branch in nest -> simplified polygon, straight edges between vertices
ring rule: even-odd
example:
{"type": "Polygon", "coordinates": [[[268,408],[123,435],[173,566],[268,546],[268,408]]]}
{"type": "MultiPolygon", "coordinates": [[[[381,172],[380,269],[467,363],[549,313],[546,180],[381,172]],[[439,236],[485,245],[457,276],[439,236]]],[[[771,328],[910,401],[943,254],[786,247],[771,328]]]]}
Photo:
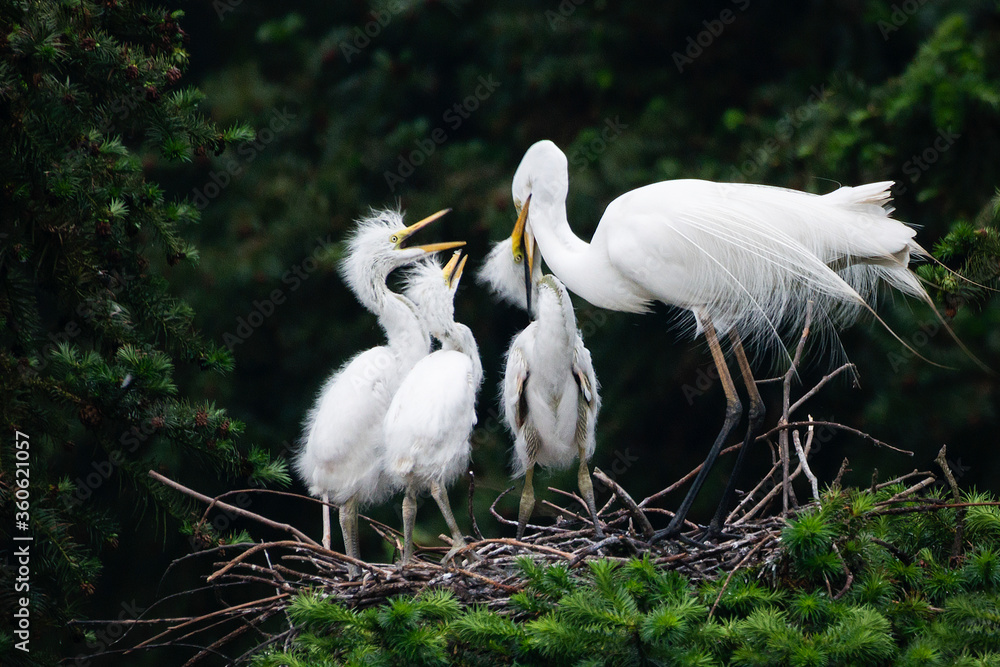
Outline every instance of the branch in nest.
{"type": "Polygon", "coordinates": [[[320,546],[319,544],[297,529],[287,524],[273,521],[253,512],[226,503],[218,502],[214,499],[186,487],[154,471],[150,470],[147,475],[163,484],[208,504],[214,504],[228,512],[254,520],[280,531],[288,532],[306,544],[320,546]]]}

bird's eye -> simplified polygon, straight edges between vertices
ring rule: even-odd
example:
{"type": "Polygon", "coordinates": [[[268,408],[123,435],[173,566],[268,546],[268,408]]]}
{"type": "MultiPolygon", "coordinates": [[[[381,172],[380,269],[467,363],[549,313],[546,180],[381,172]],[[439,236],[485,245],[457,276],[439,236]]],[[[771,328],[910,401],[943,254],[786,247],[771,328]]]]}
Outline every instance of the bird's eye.
{"type": "Polygon", "coordinates": [[[394,234],[391,238],[390,241],[394,244],[398,244],[399,242],[399,236],[394,234]]]}
{"type": "Polygon", "coordinates": [[[523,255],[520,253],[514,253],[514,259],[515,263],[520,263],[523,259],[523,255]]]}

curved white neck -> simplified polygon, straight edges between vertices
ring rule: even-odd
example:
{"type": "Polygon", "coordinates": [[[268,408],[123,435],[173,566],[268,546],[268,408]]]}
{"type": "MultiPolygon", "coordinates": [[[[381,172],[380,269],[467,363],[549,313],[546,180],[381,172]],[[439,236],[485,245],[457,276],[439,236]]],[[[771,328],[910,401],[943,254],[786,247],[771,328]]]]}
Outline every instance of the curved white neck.
{"type": "Polygon", "coordinates": [[[587,273],[587,255],[590,249],[590,244],[576,236],[568,223],[565,201],[537,201],[533,199],[530,205],[530,226],[541,253],[550,270],[572,291],[579,293],[586,283],[584,279],[587,273]]]}
{"type": "Polygon", "coordinates": [[[481,384],[483,377],[483,369],[476,342],[471,329],[465,325],[454,321],[441,338],[442,350],[454,350],[466,355],[471,361],[473,368],[473,380],[476,387],[481,384]]]}
{"type": "Polygon", "coordinates": [[[385,332],[389,347],[400,360],[402,373],[407,372],[416,362],[430,352],[430,338],[425,326],[418,314],[415,305],[406,297],[385,288],[384,306],[379,317],[379,323],[385,332]]]}

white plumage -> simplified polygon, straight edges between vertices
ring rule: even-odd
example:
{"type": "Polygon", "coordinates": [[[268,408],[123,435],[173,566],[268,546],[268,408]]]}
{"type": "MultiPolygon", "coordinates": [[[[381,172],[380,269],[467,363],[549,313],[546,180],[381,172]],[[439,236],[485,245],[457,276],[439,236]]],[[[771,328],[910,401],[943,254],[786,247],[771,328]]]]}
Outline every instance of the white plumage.
{"type": "Polygon", "coordinates": [[[416,493],[428,489],[440,508],[452,532],[453,546],[444,559],[448,560],[466,543],[450,509],[445,489],[467,469],[470,457],[470,438],[476,422],[475,407],[477,393],[482,380],[482,368],[476,343],[470,328],[454,321],[453,299],[466,261],[456,253],[444,270],[434,261],[422,262],[409,271],[405,293],[417,304],[427,328],[441,343],[441,348],[418,361],[409,372],[396,392],[384,418],[384,435],[386,446],[386,467],[395,487],[405,489],[403,505],[404,531],[404,564],[411,560],[413,548],[412,535],[416,509],[416,493]]]}
{"type": "Polygon", "coordinates": [[[532,262],[533,252],[524,250],[522,219],[510,238],[494,245],[478,277],[503,299],[524,309],[528,308],[528,287],[530,283],[533,321],[513,339],[508,350],[501,389],[505,423],[515,438],[513,468],[515,478],[525,476],[518,522],[518,539],[522,536],[534,504],[532,477],[534,465],[559,469],[567,467],[579,458],[578,482],[599,538],[604,536],[597,517],[592,485],[587,464],[594,452],[596,419],[600,406],[598,386],[590,355],[578,330],[570,296],[564,285],[552,275],[541,276],[541,262],[532,262]]]}
{"type": "MultiPolygon", "coordinates": [[[[742,346],[742,338],[781,346],[780,333],[801,325],[808,301],[813,301],[817,328],[850,324],[862,310],[873,312],[868,302],[880,281],[930,303],[916,276],[908,268],[909,259],[927,254],[914,240],[914,230],[889,216],[890,181],[843,188],[823,196],[770,186],[680,180],[657,183],[628,192],[609,204],[590,243],[575,236],[566,218],[568,175],[566,157],[551,141],[540,141],[529,148],[513,177],[512,196],[521,216],[526,218],[526,238],[534,238],[547,265],[567,288],[598,307],[629,312],[644,312],[654,300],[689,310],[707,339],[728,398],[727,420],[688,496],[663,535],[676,534],[721,445],[742,411],[715,332],[728,333],[751,400],[751,423],[737,465],[737,470],[764,413],[742,346]]],[[[722,501],[727,505],[736,470],[722,501]]],[[[709,530],[718,529],[722,506],[709,530]]]]}
{"type": "MultiPolygon", "coordinates": [[[[358,221],[356,230],[347,241],[347,251],[341,267],[342,277],[363,306],[375,314],[386,335],[387,344],[367,350],[352,358],[326,381],[305,420],[301,448],[295,460],[295,468],[311,493],[340,506],[340,519],[347,554],[358,559],[357,530],[357,507],[384,498],[391,490],[384,469],[384,446],[382,423],[394,393],[405,375],[419,359],[429,353],[430,339],[424,323],[412,302],[407,298],[388,289],[385,278],[397,267],[417,261],[430,253],[464,244],[460,242],[404,247],[404,243],[412,234],[440,217],[444,211],[405,228],[400,213],[384,209],[358,221]]],[[[329,508],[324,506],[324,546],[330,547],[329,508]]]]}

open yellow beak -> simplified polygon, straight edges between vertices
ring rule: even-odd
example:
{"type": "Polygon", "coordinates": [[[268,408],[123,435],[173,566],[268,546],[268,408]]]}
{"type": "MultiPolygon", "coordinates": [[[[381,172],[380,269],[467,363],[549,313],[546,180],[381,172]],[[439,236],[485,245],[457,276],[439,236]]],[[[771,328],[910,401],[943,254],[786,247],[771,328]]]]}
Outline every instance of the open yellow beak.
{"type": "MultiPolygon", "coordinates": [[[[397,250],[402,248],[406,240],[416,232],[439,219],[452,210],[449,208],[437,212],[401,230],[394,235],[397,250]]],[[[461,247],[465,245],[465,241],[457,241],[453,242],[444,242],[413,246],[414,249],[419,249],[429,253],[436,252],[461,247]]]]}
{"type": "Polygon", "coordinates": [[[443,273],[446,284],[453,292],[457,287],[465,267],[468,255],[462,256],[461,250],[457,250],[444,268],[443,273]]]}

